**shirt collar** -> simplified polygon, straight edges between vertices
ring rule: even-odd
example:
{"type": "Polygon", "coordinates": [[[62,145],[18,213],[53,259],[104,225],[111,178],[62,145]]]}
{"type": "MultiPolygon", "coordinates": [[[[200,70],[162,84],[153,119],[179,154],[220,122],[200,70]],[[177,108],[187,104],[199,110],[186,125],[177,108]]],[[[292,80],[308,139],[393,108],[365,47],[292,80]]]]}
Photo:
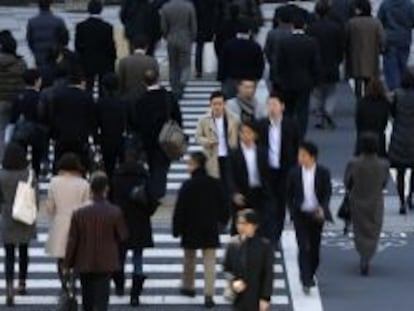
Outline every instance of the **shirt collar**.
{"type": "Polygon", "coordinates": [[[302,172],[313,174],[315,173],[316,169],[316,162],[312,167],[308,168],[307,168],[304,166],[302,166],[302,172]]]}
{"type": "Polygon", "coordinates": [[[240,142],[241,147],[243,151],[249,151],[256,150],[256,144],[253,144],[253,146],[249,148],[250,147],[248,147],[242,142],[240,142]]]}
{"type": "Polygon", "coordinates": [[[292,34],[297,35],[304,35],[305,33],[306,32],[302,29],[294,29],[292,32],[292,34]]]}
{"type": "Polygon", "coordinates": [[[283,118],[284,117],[279,117],[281,118],[274,119],[270,118],[269,121],[271,126],[276,127],[282,126],[281,125],[283,118]]]}
{"type": "Polygon", "coordinates": [[[161,86],[157,84],[158,85],[155,85],[147,87],[147,89],[148,91],[159,90],[161,89],[161,86]]]}
{"type": "Polygon", "coordinates": [[[146,54],[146,51],[143,49],[135,49],[134,52],[134,54],[146,54]]]}

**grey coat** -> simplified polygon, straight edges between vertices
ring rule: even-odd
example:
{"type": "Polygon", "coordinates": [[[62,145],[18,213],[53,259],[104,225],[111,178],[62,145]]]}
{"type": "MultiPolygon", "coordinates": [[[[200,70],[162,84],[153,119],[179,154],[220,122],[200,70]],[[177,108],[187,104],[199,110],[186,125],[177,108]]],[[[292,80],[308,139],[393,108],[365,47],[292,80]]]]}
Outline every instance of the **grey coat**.
{"type": "Polygon", "coordinates": [[[12,209],[17,186],[20,181],[27,181],[29,175],[28,170],[10,171],[1,169],[0,172],[0,185],[1,211],[2,215],[1,224],[1,230],[2,240],[4,244],[26,244],[30,242],[30,240],[34,239],[36,232],[35,225],[30,226],[13,220],[12,215],[12,209]]]}
{"type": "Polygon", "coordinates": [[[163,34],[169,44],[172,44],[182,46],[189,46],[196,39],[197,33],[197,21],[195,7],[190,1],[182,0],[171,0],[161,8],[161,26],[163,34]]]}
{"type": "Polygon", "coordinates": [[[389,165],[387,161],[376,156],[367,156],[363,155],[349,162],[346,170],[344,182],[348,189],[349,194],[351,214],[354,231],[354,238],[355,246],[362,259],[369,260],[372,258],[376,251],[383,223],[384,209],[384,200],[383,189],[385,188],[389,174],[389,165]]]}

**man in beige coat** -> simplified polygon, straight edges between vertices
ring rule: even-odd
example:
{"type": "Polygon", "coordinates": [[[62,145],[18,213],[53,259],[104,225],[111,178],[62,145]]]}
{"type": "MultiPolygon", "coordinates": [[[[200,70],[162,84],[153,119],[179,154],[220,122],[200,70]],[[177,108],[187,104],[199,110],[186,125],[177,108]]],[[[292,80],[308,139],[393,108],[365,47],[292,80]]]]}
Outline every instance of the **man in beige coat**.
{"type": "Polygon", "coordinates": [[[228,157],[231,150],[236,148],[238,144],[238,122],[236,117],[225,108],[225,100],[223,92],[212,92],[210,99],[211,110],[206,115],[199,120],[196,133],[196,142],[202,146],[203,146],[207,159],[207,171],[210,176],[223,179],[222,180],[226,190],[227,188],[227,182],[229,165],[228,164],[228,157]]]}

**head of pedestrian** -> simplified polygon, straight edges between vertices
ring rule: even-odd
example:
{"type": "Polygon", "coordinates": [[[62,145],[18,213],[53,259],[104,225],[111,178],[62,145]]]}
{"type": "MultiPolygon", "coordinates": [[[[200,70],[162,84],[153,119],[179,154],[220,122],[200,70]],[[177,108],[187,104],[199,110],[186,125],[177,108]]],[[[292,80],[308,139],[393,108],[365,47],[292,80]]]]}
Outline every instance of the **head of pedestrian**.
{"type": "Polygon", "coordinates": [[[136,35],[132,40],[132,45],[135,52],[139,51],[143,53],[144,53],[147,51],[148,47],[148,39],[146,36],[142,35],[136,35]]]}
{"type": "Polygon", "coordinates": [[[305,13],[301,10],[298,8],[299,9],[295,10],[294,11],[292,14],[292,21],[294,29],[299,31],[300,30],[305,30],[306,28],[306,20],[305,13]]]}
{"type": "Polygon", "coordinates": [[[102,13],[103,9],[103,5],[102,1],[98,0],[90,0],[88,4],[88,13],[91,15],[99,15],[102,13]]]}
{"type": "Polygon", "coordinates": [[[273,20],[273,27],[276,28],[283,25],[291,25],[292,23],[292,14],[290,6],[285,5],[275,9],[273,20]]]}
{"type": "Polygon", "coordinates": [[[378,155],[379,146],[378,137],[378,136],[374,133],[367,132],[362,135],[359,140],[360,151],[362,155],[369,156],[373,156],[378,155]]]}
{"type": "Polygon", "coordinates": [[[39,0],[38,3],[39,9],[42,11],[49,11],[51,7],[53,0],[39,0]]]}
{"type": "Polygon", "coordinates": [[[254,98],[256,91],[257,84],[256,81],[250,80],[240,80],[238,84],[238,97],[247,101],[251,101],[254,98]]]}
{"type": "Polygon", "coordinates": [[[84,172],[85,171],[79,158],[75,153],[71,153],[70,152],[63,154],[57,163],[56,169],[59,175],[63,175],[68,174],[78,176],[82,176],[84,172]]]}
{"type": "Polygon", "coordinates": [[[17,43],[16,39],[12,35],[11,31],[7,30],[2,30],[4,31],[0,31],[0,51],[4,54],[16,55],[17,51],[17,43]]]}
{"type": "Polygon", "coordinates": [[[371,16],[372,14],[372,8],[371,4],[369,0],[356,0],[354,3],[354,12],[356,16],[371,16]]]}
{"type": "Polygon", "coordinates": [[[145,71],[144,76],[144,84],[148,87],[155,86],[159,84],[159,74],[156,70],[150,69],[149,69],[145,71]]]}
{"type": "Polygon", "coordinates": [[[236,225],[238,233],[242,238],[249,238],[254,237],[258,228],[259,224],[258,218],[257,215],[254,210],[250,209],[245,209],[239,212],[238,212],[237,216],[236,225]]]}
{"type": "Polygon", "coordinates": [[[256,124],[252,122],[245,122],[240,125],[239,132],[239,134],[240,142],[245,146],[249,148],[254,146],[257,138],[257,131],[256,124]]]}
{"type": "Polygon", "coordinates": [[[68,83],[73,86],[76,86],[82,88],[85,86],[85,78],[83,73],[81,69],[79,68],[72,68],[70,72],[68,78],[68,83]]]}
{"type": "Polygon", "coordinates": [[[211,94],[210,99],[210,103],[212,114],[214,118],[220,118],[224,116],[225,112],[225,98],[224,94],[220,91],[216,91],[211,94]]]}
{"type": "Polygon", "coordinates": [[[37,90],[41,90],[40,89],[42,85],[42,80],[40,74],[40,72],[36,69],[27,69],[23,74],[23,80],[27,88],[32,88],[37,90]]]}
{"type": "Polygon", "coordinates": [[[91,175],[90,184],[90,188],[93,200],[99,200],[106,199],[108,195],[109,191],[109,181],[107,176],[104,172],[100,171],[96,171],[91,175]]]}
{"type": "Polygon", "coordinates": [[[318,18],[322,18],[328,15],[331,9],[331,5],[330,0],[319,0],[316,5],[315,8],[315,12],[318,18]]]}
{"type": "Polygon", "coordinates": [[[283,115],[285,109],[285,105],[284,101],[282,97],[279,93],[273,92],[269,95],[268,102],[268,111],[269,119],[273,121],[277,121],[281,119],[283,115]]]}
{"type": "Polygon", "coordinates": [[[318,156],[318,147],[312,142],[308,141],[304,141],[299,145],[298,160],[299,164],[303,167],[309,169],[315,166],[318,156]]]}
{"type": "Polygon", "coordinates": [[[206,162],[207,160],[205,155],[201,152],[194,152],[189,155],[187,162],[187,164],[188,170],[190,174],[194,174],[196,172],[201,170],[205,170],[206,162]]]}

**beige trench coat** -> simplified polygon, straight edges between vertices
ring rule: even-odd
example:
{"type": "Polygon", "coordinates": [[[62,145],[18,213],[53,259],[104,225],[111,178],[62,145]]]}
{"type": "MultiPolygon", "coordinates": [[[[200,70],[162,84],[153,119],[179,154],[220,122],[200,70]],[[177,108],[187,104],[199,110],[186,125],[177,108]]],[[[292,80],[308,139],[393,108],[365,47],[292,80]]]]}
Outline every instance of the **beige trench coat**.
{"type": "Polygon", "coordinates": [[[70,175],[60,175],[52,178],[51,182],[46,205],[47,211],[51,219],[48,238],[46,246],[46,251],[51,257],[58,258],[65,258],[67,240],[73,212],[78,209],[87,202],[88,202],[90,195],[89,185],[87,181],[79,177],[70,175]]]}
{"type": "MultiPolygon", "coordinates": [[[[207,159],[207,164],[206,166],[208,174],[213,177],[218,178],[220,177],[219,167],[218,160],[218,137],[217,128],[212,115],[211,111],[199,120],[196,132],[196,142],[202,146],[206,155],[207,159]],[[215,143],[212,147],[211,142],[215,143]]],[[[227,120],[227,130],[228,144],[230,149],[234,149],[237,148],[238,142],[238,128],[239,124],[235,116],[233,116],[230,112],[226,112],[227,120]]]]}

